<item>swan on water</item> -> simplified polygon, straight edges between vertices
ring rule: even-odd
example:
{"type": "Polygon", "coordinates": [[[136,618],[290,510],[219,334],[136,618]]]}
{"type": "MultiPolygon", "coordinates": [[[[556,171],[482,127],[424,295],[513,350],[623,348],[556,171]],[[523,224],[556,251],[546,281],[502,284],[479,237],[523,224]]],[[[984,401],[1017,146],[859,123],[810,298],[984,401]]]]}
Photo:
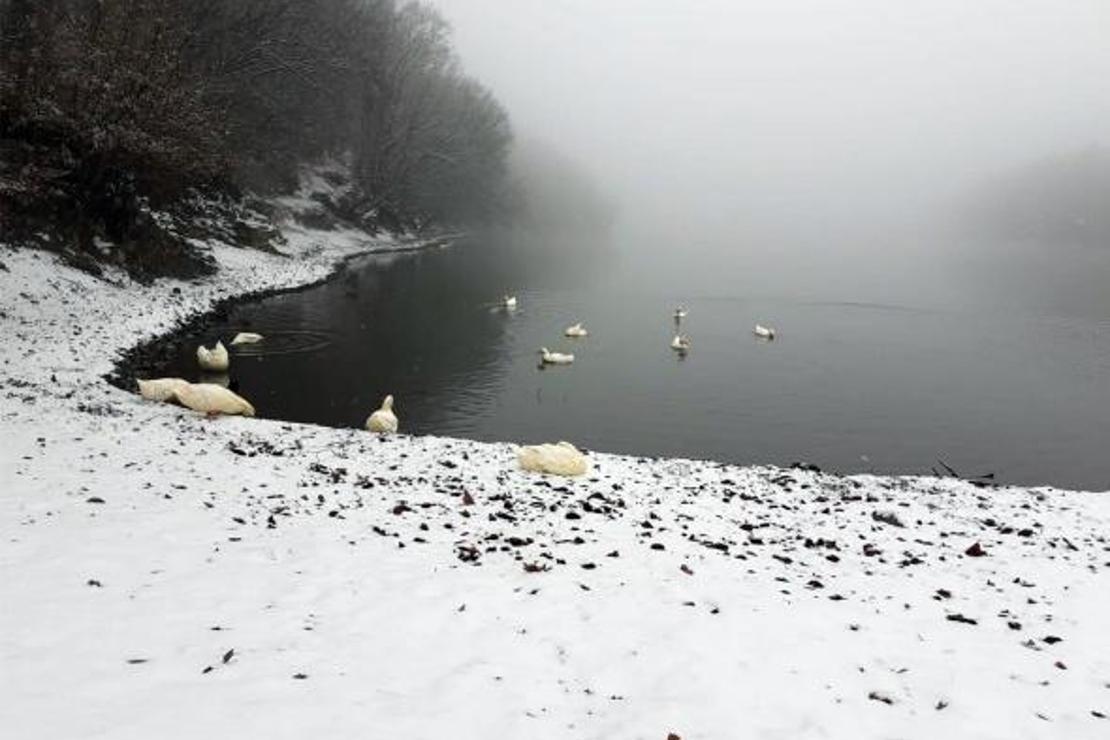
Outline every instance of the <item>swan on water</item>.
{"type": "Polygon", "coordinates": [[[217,372],[223,372],[227,370],[229,366],[229,358],[228,353],[221,341],[217,341],[215,346],[211,351],[202,345],[197,348],[197,359],[201,368],[205,370],[217,372]]]}
{"type": "Polygon", "coordinates": [[[204,413],[210,416],[221,415],[241,415],[251,417],[255,416],[255,410],[251,404],[239,395],[228,389],[221,386],[209,383],[199,383],[193,384],[188,383],[174,391],[174,397],[183,405],[192,410],[204,413]]]}
{"type": "Polygon", "coordinates": [[[544,444],[520,447],[517,453],[518,462],[521,468],[526,471],[554,474],[564,476],[576,476],[585,474],[588,469],[588,463],[586,457],[569,442],[562,441],[556,444],[544,444]]]}
{"type": "Polygon", "coordinates": [[[573,363],[575,358],[573,354],[560,353],[556,352],[551,352],[545,347],[539,351],[542,356],[542,362],[545,364],[569,364],[573,363]]]}
{"type": "Polygon", "coordinates": [[[517,308],[517,300],[516,296],[512,296],[507,294],[503,298],[503,307],[507,309],[513,309],[517,308]]]}
{"type": "Polygon", "coordinates": [[[770,340],[774,340],[776,335],[775,329],[763,326],[757,323],[755,326],[753,331],[754,335],[760,338],[770,340]]]}
{"type": "Polygon", "coordinates": [[[238,332],[231,342],[231,345],[253,344],[260,342],[264,339],[263,335],[251,332],[238,332]]]}
{"type": "Polygon", "coordinates": [[[384,399],[380,408],[372,413],[368,418],[364,427],[369,431],[379,433],[393,433],[397,432],[398,426],[398,419],[392,409],[394,400],[392,395],[387,395],[384,399]]]}
{"type": "Polygon", "coordinates": [[[569,327],[564,331],[566,337],[579,338],[588,336],[588,332],[581,323],[578,323],[569,327]]]}
{"type": "Polygon", "coordinates": [[[671,348],[677,351],[684,352],[690,349],[691,345],[691,342],[688,336],[684,335],[676,334],[672,340],[671,344],[671,348]]]}
{"type": "Polygon", "coordinates": [[[176,391],[190,383],[180,378],[159,378],[157,379],[136,379],[141,398],[162,402],[174,400],[176,391]]]}

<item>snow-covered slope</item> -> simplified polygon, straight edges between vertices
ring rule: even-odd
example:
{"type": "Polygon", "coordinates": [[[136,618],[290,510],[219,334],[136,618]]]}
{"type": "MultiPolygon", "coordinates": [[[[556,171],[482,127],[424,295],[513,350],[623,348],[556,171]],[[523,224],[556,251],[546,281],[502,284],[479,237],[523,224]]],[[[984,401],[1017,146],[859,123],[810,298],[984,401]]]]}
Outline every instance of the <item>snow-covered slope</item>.
{"type": "Polygon", "coordinates": [[[387,246],[356,233],[289,230],[291,259],[214,245],[222,272],[201,284],[104,282],[62,266],[46,254],[0,249],[0,692],[0,736],[16,738],[367,738],[668,738],[1107,738],[1110,712],[1110,497],[1052,490],[982,489],[956,480],[837,477],[814,472],[591,454],[592,474],[569,481],[519,472],[511,445],[400,436],[383,440],[363,432],[236,418],[207,419],[172,406],[147,403],[100,380],[118,352],[229,296],[319,280],[344,256],[387,246]]]}

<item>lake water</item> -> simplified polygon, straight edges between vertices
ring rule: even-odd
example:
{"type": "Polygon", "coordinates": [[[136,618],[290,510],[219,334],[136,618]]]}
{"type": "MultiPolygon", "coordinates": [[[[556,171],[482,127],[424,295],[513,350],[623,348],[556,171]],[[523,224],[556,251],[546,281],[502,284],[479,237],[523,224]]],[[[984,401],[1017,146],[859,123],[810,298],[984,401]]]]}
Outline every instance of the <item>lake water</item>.
{"type": "Polygon", "coordinates": [[[965,476],[994,473],[1001,482],[1101,489],[1110,488],[1110,323],[1103,317],[1048,310],[1015,311],[1003,300],[961,301],[949,282],[916,273],[904,285],[943,284],[946,290],[919,291],[853,271],[859,285],[821,279],[835,264],[812,265],[794,281],[768,281],[743,265],[734,265],[733,279],[713,269],[713,263],[675,248],[662,266],[581,250],[543,253],[477,241],[438,251],[366,257],[328,284],[237,306],[215,325],[181,337],[174,357],[149,373],[198,379],[194,346],[249,329],[267,335],[264,344],[232,349],[231,383],[264,417],[358,428],[387,392],[394,394],[403,432],[518,442],[568,440],[592,450],[783,465],[804,460],[840,472],[929,473],[942,460],[965,476]],[[694,345],[684,358],[670,349],[673,307],[681,301],[690,311],[683,327],[694,345]],[[576,354],[573,366],[542,368],[537,351],[542,346],[576,354]],[[750,332],[756,321],[778,328],[774,342],[760,341],[750,332]],[[583,321],[591,335],[579,341],[563,338],[564,327],[583,321]],[[506,290],[518,295],[519,309],[506,312],[497,301],[506,290]]]}

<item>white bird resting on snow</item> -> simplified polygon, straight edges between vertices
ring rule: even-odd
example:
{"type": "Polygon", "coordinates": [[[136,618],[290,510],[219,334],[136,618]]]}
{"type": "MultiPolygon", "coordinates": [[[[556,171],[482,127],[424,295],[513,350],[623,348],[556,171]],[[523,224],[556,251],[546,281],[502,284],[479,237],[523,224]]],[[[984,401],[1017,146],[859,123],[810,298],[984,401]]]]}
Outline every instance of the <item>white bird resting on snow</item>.
{"type": "Polygon", "coordinates": [[[588,336],[588,332],[581,323],[578,323],[569,327],[564,331],[566,337],[579,338],[588,336]]]}
{"type": "Polygon", "coordinates": [[[197,348],[197,359],[201,368],[208,371],[221,372],[226,371],[229,367],[229,358],[228,353],[221,341],[217,341],[215,346],[211,351],[202,345],[197,348]]]}
{"type": "Polygon", "coordinates": [[[517,453],[518,463],[524,471],[554,474],[564,476],[576,476],[585,474],[588,470],[588,463],[586,457],[569,442],[562,441],[556,444],[544,444],[520,447],[517,453]]]}
{"type": "Polygon", "coordinates": [[[380,408],[372,413],[366,421],[365,428],[369,431],[382,434],[387,433],[393,433],[397,432],[398,426],[398,419],[392,409],[394,400],[392,395],[387,395],[384,399],[380,408]]]}
{"type": "Polygon", "coordinates": [[[774,340],[776,335],[775,329],[763,326],[757,323],[753,330],[754,335],[760,338],[770,340],[774,340]]]}
{"type": "Polygon", "coordinates": [[[160,378],[147,380],[136,379],[141,398],[162,402],[174,400],[176,391],[190,384],[182,378],[160,378]]]}
{"type": "Polygon", "coordinates": [[[260,342],[264,339],[263,335],[251,332],[240,332],[235,335],[230,344],[234,346],[236,345],[251,344],[260,342]]]}
{"type": "Polygon", "coordinates": [[[672,340],[671,344],[671,348],[677,351],[684,352],[690,349],[691,345],[691,342],[688,336],[676,334],[672,340]]]}
{"type": "Polygon", "coordinates": [[[575,358],[573,354],[551,352],[545,347],[540,349],[543,364],[569,364],[573,363],[575,358]]]}
{"type": "Polygon", "coordinates": [[[183,405],[192,410],[204,413],[210,416],[221,415],[241,415],[251,417],[255,416],[255,410],[251,404],[243,398],[232,391],[221,386],[209,383],[199,383],[195,384],[187,384],[174,392],[174,397],[183,405]]]}

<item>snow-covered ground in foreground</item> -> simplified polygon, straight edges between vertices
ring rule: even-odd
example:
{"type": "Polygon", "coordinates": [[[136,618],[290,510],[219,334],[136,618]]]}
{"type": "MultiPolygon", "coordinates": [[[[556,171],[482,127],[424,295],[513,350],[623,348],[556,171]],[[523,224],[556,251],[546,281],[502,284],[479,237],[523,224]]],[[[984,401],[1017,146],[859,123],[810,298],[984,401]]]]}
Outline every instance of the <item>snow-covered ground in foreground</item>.
{"type": "Polygon", "coordinates": [[[439,438],[378,438],[363,432],[239,418],[207,419],[173,406],[147,403],[100,380],[117,353],[232,295],[319,280],[346,255],[382,246],[356,233],[290,232],[292,259],[215,246],[222,272],[200,284],[160,281],[150,287],[101,281],[60,265],[48,254],[0,249],[0,649],[0,736],[7,738],[547,738],[1027,738],[1110,738],[1110,496],[1043,489],[981,489],[957,480],[838,477],[814,472],[591,454],[593,473],[572,481],[518,472],[513,447],[439,438]]]}

